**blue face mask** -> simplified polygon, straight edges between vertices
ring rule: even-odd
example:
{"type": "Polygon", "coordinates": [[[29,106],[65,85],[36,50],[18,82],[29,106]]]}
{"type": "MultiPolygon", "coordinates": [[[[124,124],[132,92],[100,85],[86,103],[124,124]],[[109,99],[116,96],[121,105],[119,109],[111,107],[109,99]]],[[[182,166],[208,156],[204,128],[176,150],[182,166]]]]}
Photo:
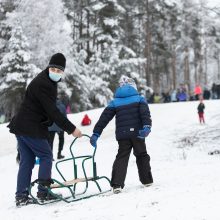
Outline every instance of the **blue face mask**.
{"type": "Polygon", "coordinates": [[[62,74],[57,73],[49,72],[49,76],[51,80],[57,82],[62,78],[62,74]]]}

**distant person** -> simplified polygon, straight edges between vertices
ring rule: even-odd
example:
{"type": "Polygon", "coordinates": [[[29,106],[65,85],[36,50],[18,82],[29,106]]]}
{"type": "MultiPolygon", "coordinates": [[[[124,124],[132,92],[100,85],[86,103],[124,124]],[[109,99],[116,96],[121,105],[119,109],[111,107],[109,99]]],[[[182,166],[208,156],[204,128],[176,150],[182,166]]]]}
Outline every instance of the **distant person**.
{"type": "Polygon", "coordinates": [[[18,206],[26,205],[35,202],[29,196],[29,192],[28,190],[30,186],[32,174],[32,170],[35,164],[35,159],[37,156],[40,160],[40,164],[38,173],[38,177],[40,184],[38,188],[37,197],[43,201],[57,198],[49,193],[47,188],[52,182],[51,178],[52,162],[53,157],[51,148],[48,142],[48,127],[54,122],[69,134],[71,134],[76,137],[81,137],[82,135],[80,130],[73,124],[60,112],[56,106],[57,88],[57,83],[60,82],[64,72],[66,60],[63,54],[57,53],[52,56],[48,65],[47,68],[40,73],[31,81],[26,90],[24,99],[17,114],[12,119],[8,127],[10,128],[10,132],[15,134],[17,139],[20,156],[20,161],[17,179],[16,204],[18,206]]]}
{"type": "MultiPolygon", "coordinates": [[[[56,134],[57,134],[59,138],[58,151],[57,155],[57,159],[62,159],[66,156],[62,155],[62,152],[64,144],[64,133],[63,129],[59,127],[56,123],[53,123],[52,126],[48,127],[49,133],[49,137],[48,141],[51,147],[52,152],[53,154],[53,146],[55,135],[56,134]]],[[[65,106],[60,99],[57,99],[56,104],[57,107],[62,114],[66,117],[67,117],[66,111],[66,107],[65,106]]]]}
{"type": "Polygon", "coordinates": [[[6,118],[4,113],[3,110],[0,110],[0,124],[3,123],[5,123],[6,118]]]}
{"type": "Polygon", "coordinates": [[[163,103],[167,103],[171,101],[171,100],[169,92],[163,92],[162,95],[163,103]]]}
{"type": "Polygon", "coordinates": [[[154,101],[155,93],[153,92],[150,97],[148,101],[148,103],[152,103],[150,104],[154,103],[154,101]]]}
{"type": "Polygon", "coordinates": [[[215,83],[213,83],[212,86],[211,90],[212,94],[212,99],[217,99],[217,88],[215,83]]]}
{"type": "Polygon", "coordinates": [[[209,100],[211,96],[211,93],[206,87],[203,92],[203,96],[205,100],[209,100]]]}
{"type": "Polygon", "coordinates": [[[71,114],[71,108],[69,103],[66,107],[66,112],[67,114],[71,114]]]}
{"type": "Polygon", "coordinates": [[[204,112],[205,106],[203,102],[203,100],[204,99],[200,98],[200,102],[197,108],[198,112],[199,120],[200,124],[204,123],[203,124],[205,123],[204,116],[204,112]]]}
{"type": "MultiPolygon", "coordinates": [[[[153,103],[152,98],[153,93],[154,93],[152,88],[148,87],[146,90],[145,94],[146,100],[147,98],[148,103],[153,103]]],[[[142,94],[143,96],[145,95],[143,94],[142,94]]]]}
{"type": "Polygon", "coordinates": [[[191,92],[193,91],[189,92],[189,101],[195,101],[195,97],[193,92],[191,92]]]}
{"type": "Polygon", "coordinates": [[[217,99],[220,99],[220,84],[218,84],[216,85],[217,99]]]}
{"type": "Polygon", "coordinates": [[[91,120],[87,114],[85,114],[82,120],[81,125],[83,126],[87,126],[91,124],[91,120]]]}
{"type": "Polygon", "coordinates": [[[187,95],[185,91],[183,90],[179,90],[177,93],[177,99],[179,102],[186,101],[187,101],[187,95]]]}
{"type": "Polygon", "coordinates": [[[171,94],[170,99],[171,97],[171,102],[177,102],[177,93],[175,89],[174,89],[171,94]]]}
{"type": "Polygon", "coordinates": [[[200,85],[198,84],[197,84],[194,90],[195,100],[199,100],[199,98],[202,94],[202,89],[200,85]]]}
{"type": "Polygon", "coordinates": [[[153,103],[160,103],[161,101],[161,97],[157,92],[156,94],[155,92],[154,97],[153,103]]]}
{"type": "Polygon", "coordinates": [[[116,138],[118,142],[119,146],[118,152],[115,160],[113,166],[112,172],[111,185],[114,193],[120,193],[123,189],[127,171],[128,163],[130,155],[132,149],[135,156],[138,170],[139,178],[141,182],[144,186],[150,186],[153,182],[150,164],[150,156],[148,155],[146,150],[145,139],[151,131],[151,120],[150,111],[147,103],[144,97],[139,95],[134,80],[123,75],[120,81],[120,87],[116,91],[114,100],[105,108],[100,117],[93,130],[93,134],[91,137],[90,142],[92,146],[96,147],[96,143],[101,134],[102,134],[103,130],[116,114],[116,138]]]}

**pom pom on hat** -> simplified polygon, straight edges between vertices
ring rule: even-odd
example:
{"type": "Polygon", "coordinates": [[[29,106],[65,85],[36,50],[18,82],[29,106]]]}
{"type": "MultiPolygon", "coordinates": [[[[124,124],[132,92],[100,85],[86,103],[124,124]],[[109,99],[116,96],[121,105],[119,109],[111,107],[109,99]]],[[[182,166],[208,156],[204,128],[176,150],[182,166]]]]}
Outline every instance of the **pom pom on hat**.
{"type": "Polygon", "coordinates": [[[122,75],[119,81],[120,88],[121,87],[125,85],[129,85],[136,89],[137,91],[137,87],[135,81],[133,79],[126,76],[122,75]]]}

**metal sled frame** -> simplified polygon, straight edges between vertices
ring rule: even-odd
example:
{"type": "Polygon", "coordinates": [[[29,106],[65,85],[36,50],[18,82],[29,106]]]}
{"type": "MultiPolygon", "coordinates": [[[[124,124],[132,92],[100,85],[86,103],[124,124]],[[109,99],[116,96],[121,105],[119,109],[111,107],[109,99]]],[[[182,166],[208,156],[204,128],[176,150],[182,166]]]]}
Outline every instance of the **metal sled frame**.
{"type": "MultiPolygon", "coordinates": [[[[37,183],[39,186],[40,184],[38,180],[36,180],[30,184],[29,193],[32,198],[33,198],[35,203],[41,205],[52,203],[59,201],[63,201],[68,203],[77,201],[95,196],[111,191],[111,188],[105,191],[102,190],[99,183],[98,184],[98,180],[103,179],[107,180],[110,185],[110,179],[105,176],[97,176],[97,171],[95,159],[95,155],[97,148],[98,147],[94,148],[93,154],[91,155],[87,155],[79,156],[75,157],[73,151],[73,146],[76,141],[79,138],[75,138],[72,142],[69,148],[72,157],[57,162],[55,166],[57,171],[61,177],[63,181],[63,182],[59,181],[55,179],[52,179],[54,183],[48,187],[47,186],[48,192],[48,193],[56,197],[58,199],[45,201],[43,202],[39,201],[36,197],[33,196],[32,191],[33,186],[37,183]],[[61,163],[67,162],[68,161],[73,161],[74,173],[74,179],[70,180],[67,181],[65,177],[63,175],[59,167],[61,163]],[[89,195],[85,195],[85,192],[86,194],[88,188],[89,182],[94,182],[98,189],[98,193],[89,195]],[[65,188],[69,190],[70,194],[68,197],[62,197],[61,195],[55,194],[55,193],[51,191],[58,188],[65,188]],[[88,177],[85,168],[85,162],[88,160],[92,160],[92,173],[93,173],[92,177],[88,177]],[[78,178],[77,167],[77,163],[75,162],[79,159],[82,159],[82,168],[84,176],[83,178],[78,178]],[[76,191],[76,187],[78,183],[85,183],[85,187],[83,191],[83,192],[77,194],[76,191]]],[[[83,136],[90,138],[91,137],[83,133],[83,136]]]]}

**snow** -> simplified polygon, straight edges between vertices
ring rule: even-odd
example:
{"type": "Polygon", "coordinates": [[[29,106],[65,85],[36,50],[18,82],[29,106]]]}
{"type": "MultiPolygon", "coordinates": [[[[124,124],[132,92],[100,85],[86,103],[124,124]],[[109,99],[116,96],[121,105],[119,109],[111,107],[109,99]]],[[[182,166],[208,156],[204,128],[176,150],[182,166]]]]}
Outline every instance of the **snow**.
{"type": "Polygon", "coordinates": [[[218,7],[216,8],[220,7],[220,3],[219,0],[207,0],[208,6],[213,7],[218,7]]]}
{"type": "Polygon", "coordinates": [[[113,27],[118,25],[118,20],[113,19],[109,18],[105,18],[103,22],[105,23],[103,24],[113,27]]]}
{"type": "MultiPolygon", "coordinates": [[[[207,123],[203,125],[198,124],[197,109],[198,102],[173,103],[165,104],[156,104],[150,105],[153,123],[152,131],[150,135],[146,140],[147,149],[151,159],[152,172],[154,179],[154,183],[151,187],[145,188],[139,183],[135,159],[131,154],[124,191],[120,194],[114,196],[111,192],[104,196],[99,196],[69,204],[62,202],[45,206],[31,205],[20,208],[15,208],[14,196],[18,166],[15,162],[16,150],[16,141],[13,135],[9,133],[6,124],[0,125],[0,137],[1,141],[0,154],[0,185],[1,189],[0,194],[0,219],[18,220],[53,219],[59,220],[64,219],[68,219],[87,220],[91,219],[102,220],[134,219],[161,220],[219,220],[220,189],[220,175],[219,171],[220,159],[220,155],[209,155],[208,152],[216,149],[220,149],[220,128],[219,124],[220,120],[220,100],[205,101],[205,118],[207,123]]],[[[117,150],[117,143],[114,137],[114,119],[106,128],[98,142],[98,146],[96,158],[99,175],[111,176],[111,169],[117,150]]],[[[94,124],[98,119],[103,109],[96,109],[86,112],[92,120],[92,126],[82,127],[80,125],[81,120],[85,112],[67,116],[85,133],[91,135],[94,124]]],[[[72,136],[66,135],[64,154],[70,156],[68,147],[73,139],[72,136]]],[[[79,147],[79,151],[85,150],[85,144],[91,150],[89,143],[82,139],[83,147],[79,147]]],[[[36,178],[38,165],[33,170],[33,179],[36,178]]],[[[58,177],[54,168],[53,170],[53,176],[58,177]]],[[[57,136],[54,144],[57,145],[57,136]]],[[[67,171],[71,170],[70,166],[67,171]]],[[[54,148],[54,152],[58,149],[54,148]]]]}
{"type": "Polygon", "coordinates": [[[96,4],[91,7],[96,11],[100,10],[106,6],[106,4],[100,3],[96,4]]]}
{"type": "MultiPolygon", "coordinates": [[[[219,0],[202,0],[204,1],[198,0],[193,1],[197,4],[202,2],[206,4],[210,7],[219,7],[220,5],[220,4],[219,0]]],[[[167,0],[166,3],[171,5],[175,3],[179,5],[183,2],[180,0],[167,0]]]]}

